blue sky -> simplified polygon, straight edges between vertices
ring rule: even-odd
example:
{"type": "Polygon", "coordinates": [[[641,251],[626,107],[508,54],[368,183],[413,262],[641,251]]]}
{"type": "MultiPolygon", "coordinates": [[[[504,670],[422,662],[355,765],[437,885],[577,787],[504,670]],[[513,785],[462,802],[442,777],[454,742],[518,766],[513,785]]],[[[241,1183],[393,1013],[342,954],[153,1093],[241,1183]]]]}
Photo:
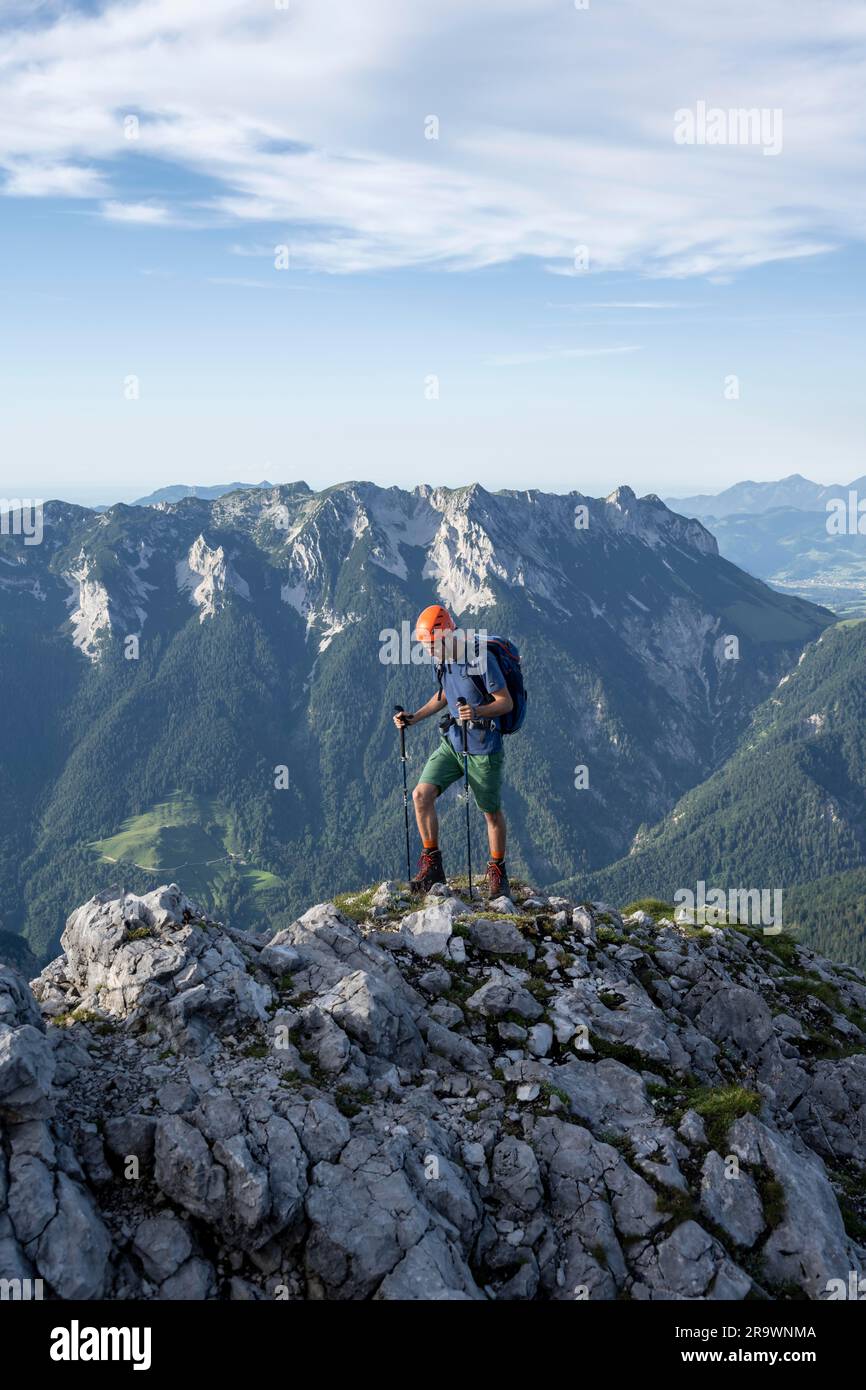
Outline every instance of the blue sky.
{"type": "Polygon", "coordinates": [[[863,473],[862,362],[864,358],[864,6],[833,0],[727,4],[723,17],[661,0],[594,0],[581,12],[568,0],[491,0],[406,7],[395,0],[288,0],[148,0],[120,5],[0,3],[0,296],[0,496],[133,497],[165,483],[304,479],[316,487],[354,476],[410,486],[422,481],[606,492],[620,482],[666,495],[796,472],[830,483],[863,473]],[[698,106],[781,111],[783,146],[676,144],[675,113],[698,106]],[[274,268],[276,247],[289,247],[289,269],[274,268]],[[139,399],[124,398],[128,377],[138,377],[139,399]],[[725,397],[729,377],[738,377],[739,398],[725,397]]]}

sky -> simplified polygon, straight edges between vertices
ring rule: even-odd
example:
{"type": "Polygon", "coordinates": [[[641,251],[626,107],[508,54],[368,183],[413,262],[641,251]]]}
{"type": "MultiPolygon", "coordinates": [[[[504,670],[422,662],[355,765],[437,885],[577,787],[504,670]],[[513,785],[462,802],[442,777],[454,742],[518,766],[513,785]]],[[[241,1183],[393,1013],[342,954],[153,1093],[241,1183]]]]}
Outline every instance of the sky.
{"type": "Polygon", "coordinates": [[[865,472],[863,432],[866,8],[859,0],[730,0],[724,7],[671,0],[362,0],[142,0],[113,3],[0,0],[0,497],[63,497],[91,503],[133,498],[165,484],[304,480],[315,488],[354,477],[410,487],[421,482],[607,493],[620,483],[669,497],[798,472],[822,482],[844,482],[865,472]],[[729,113],[757,111],[747,128],[729,113]]]}

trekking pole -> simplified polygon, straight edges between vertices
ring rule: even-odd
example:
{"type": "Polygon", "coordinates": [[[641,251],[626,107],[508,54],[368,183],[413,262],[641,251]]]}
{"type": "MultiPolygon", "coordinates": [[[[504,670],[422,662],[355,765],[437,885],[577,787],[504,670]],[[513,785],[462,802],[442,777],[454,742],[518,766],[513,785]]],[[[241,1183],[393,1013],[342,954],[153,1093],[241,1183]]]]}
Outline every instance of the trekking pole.
{"type": "MultiPolygon", "coordinates": [[[[471,902],[472,896],[471,836],[470,831],[470,817],[469,796],[470,790],[468,772],[468,735],[469,721],[461,720],[461,728],[463,752],[466,808],[466,828],[467,850],[468,880],[468,894],[471,902]]],[[[468,702],[460,697],[457,702],[460,707],[468,702]]]]}
{"type": "MultiPolygon", "coordinates": [[[[407,870],[407,880],[411,882],[411,865],[408,802],[407,777],[406,766],[407,760],[405,738],[405,726],[401,720],[400,731],[400,740],[403,783],[403,795],[405,830],[407,870]]],[[[397,704],[394,708],[396,713],[405,714],[404,708],[397,704]]]]}

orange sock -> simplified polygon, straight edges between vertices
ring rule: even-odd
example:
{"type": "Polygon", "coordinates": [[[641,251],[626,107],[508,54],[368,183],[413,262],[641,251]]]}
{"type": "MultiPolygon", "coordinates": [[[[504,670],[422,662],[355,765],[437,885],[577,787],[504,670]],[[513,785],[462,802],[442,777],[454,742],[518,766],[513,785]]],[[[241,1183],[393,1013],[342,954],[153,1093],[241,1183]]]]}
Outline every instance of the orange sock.
{"type": "Polygon", "coordinates": [[[428,851],[433,851],[438,849],[438,840],[426,841],[428,840],[423,840],[423,848],[428,851]]]}

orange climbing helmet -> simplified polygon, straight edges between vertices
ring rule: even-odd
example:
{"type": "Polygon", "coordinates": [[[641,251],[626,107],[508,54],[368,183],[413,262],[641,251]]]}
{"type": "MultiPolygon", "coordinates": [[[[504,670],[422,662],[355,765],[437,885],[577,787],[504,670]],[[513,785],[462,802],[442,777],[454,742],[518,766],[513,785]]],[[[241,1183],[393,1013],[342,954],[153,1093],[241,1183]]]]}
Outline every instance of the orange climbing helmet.
{"type": "Polygon", "coordinates": [[[432,646],[438,634],[455,630],[455,623],[449,612],[440,605],[429,605],[419,616],[416,623],[415,634],[416,641],[432,646]]]}

